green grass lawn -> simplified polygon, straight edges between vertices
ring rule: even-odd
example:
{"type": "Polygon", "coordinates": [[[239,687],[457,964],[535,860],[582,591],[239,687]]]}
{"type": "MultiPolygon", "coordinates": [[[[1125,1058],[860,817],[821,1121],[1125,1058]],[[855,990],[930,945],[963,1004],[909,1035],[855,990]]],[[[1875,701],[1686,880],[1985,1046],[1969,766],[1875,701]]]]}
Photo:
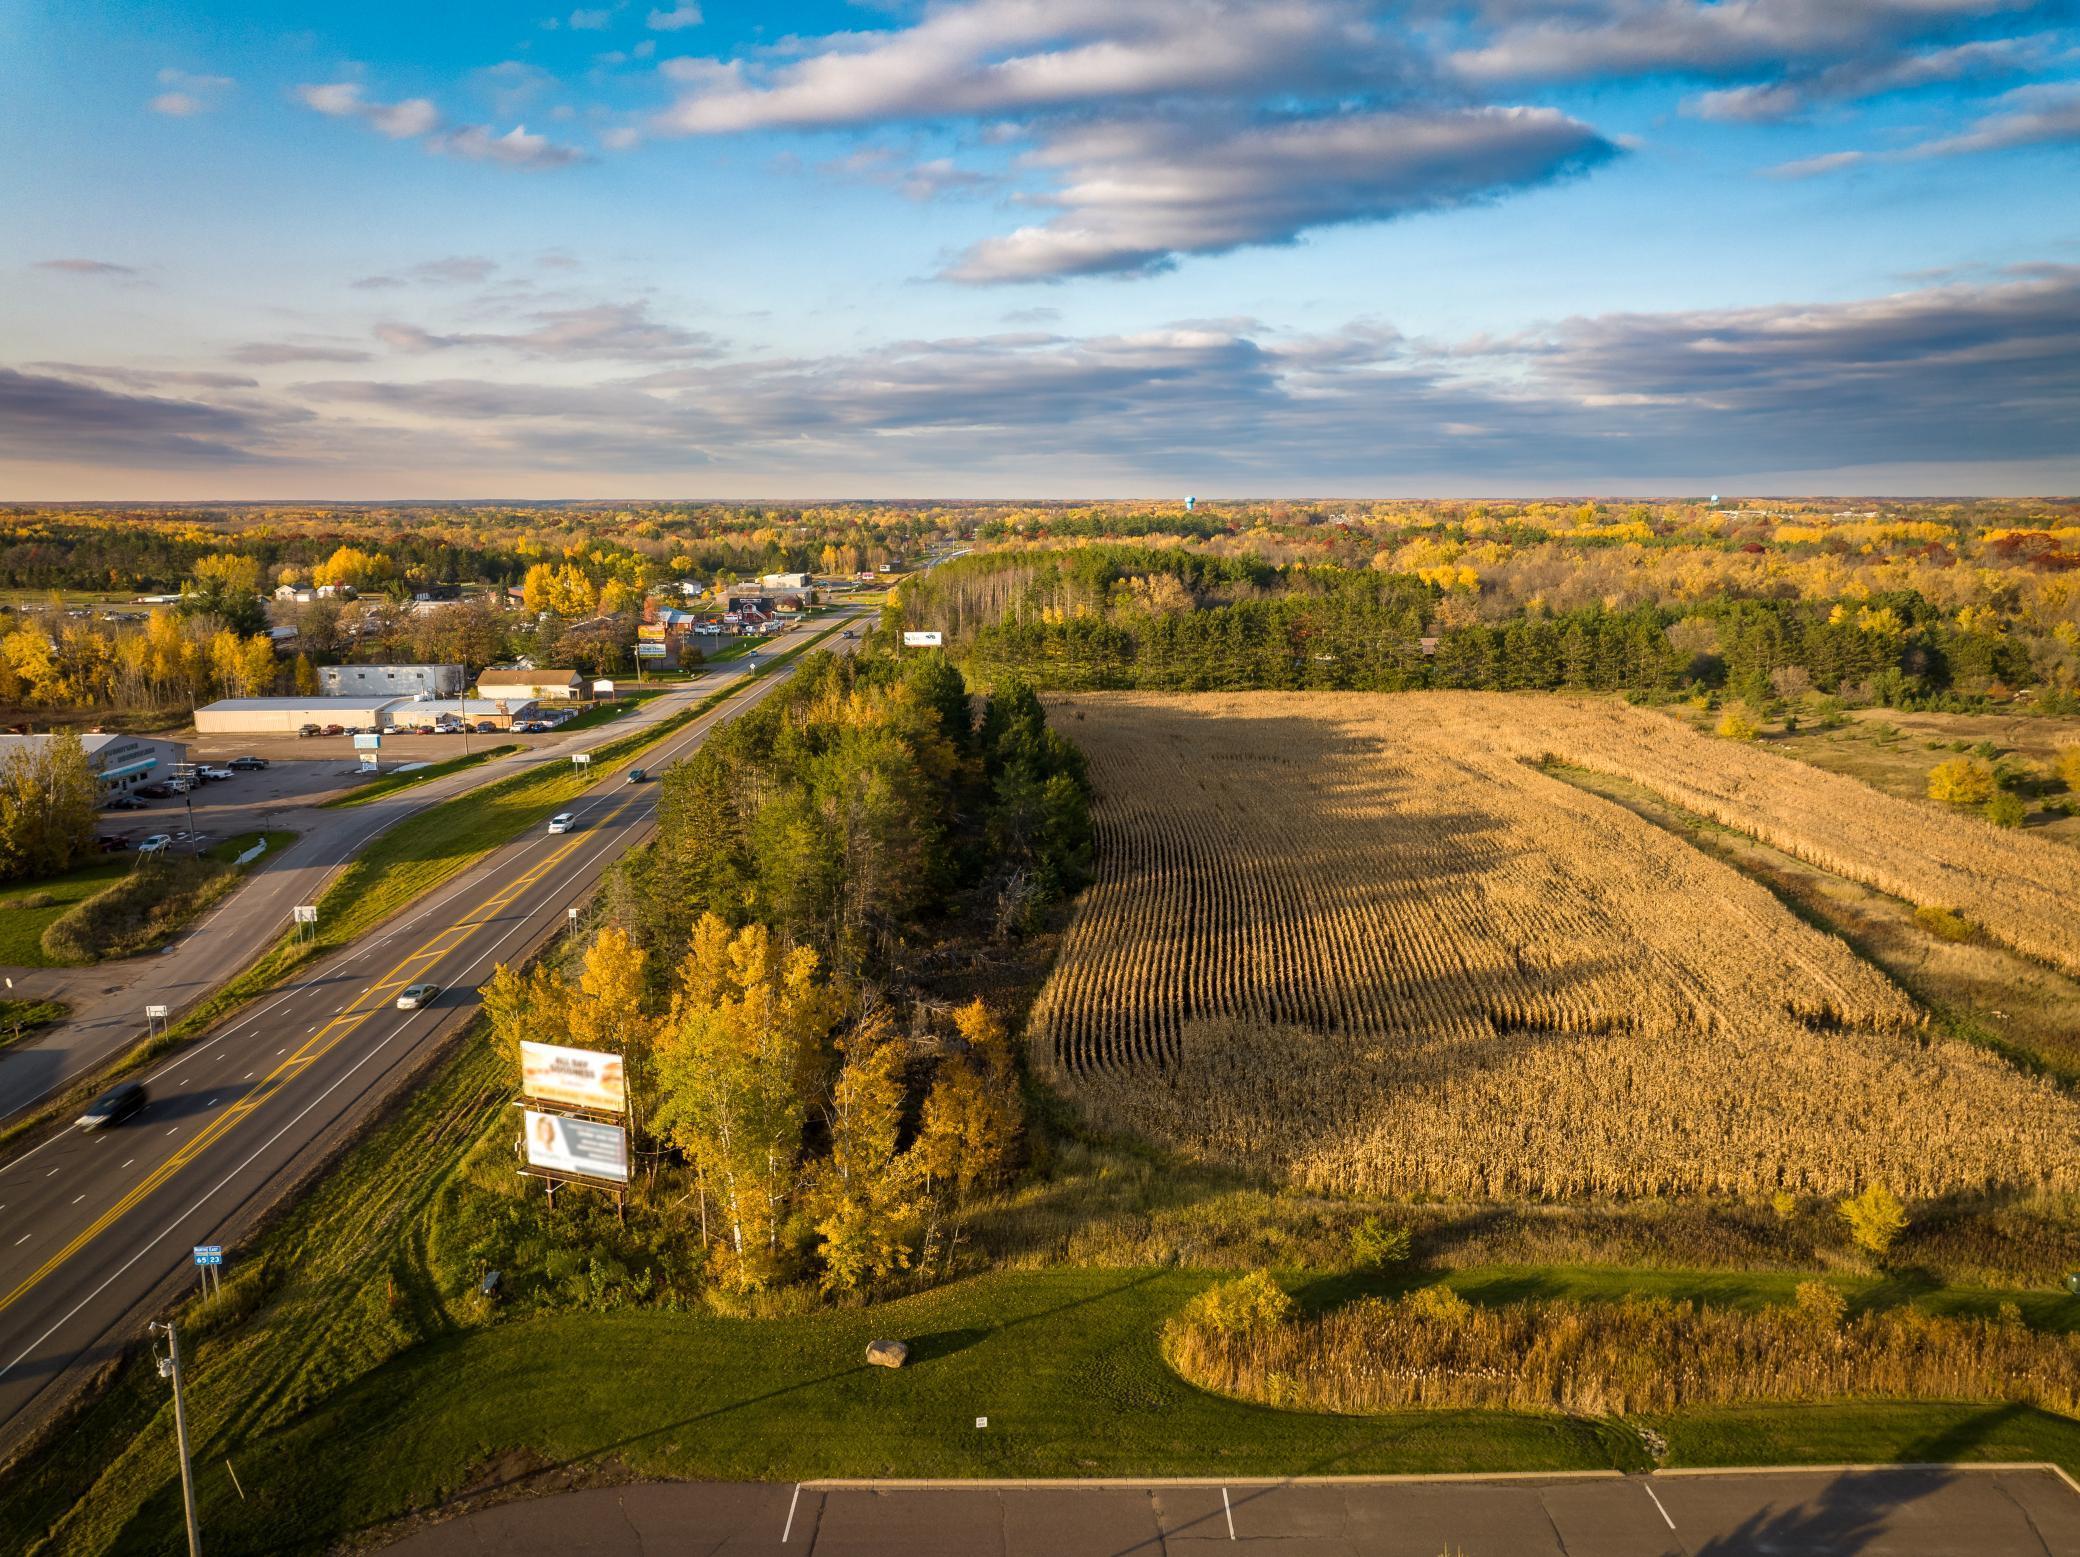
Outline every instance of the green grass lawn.
{"type": "Polygon", "coordinates": [[[20,999],[0,999],[0,1049],[14,1042],[30,1040],[43,1028],[63,1021],[71,1015],[71,1007],[63,1001],[20,999]]]}
{"type": "Polygon", "coordinates": [[[0,890],[0,964],[17,967],[50,967],[59,965],[43,952],[41,941],[44,930],[66,911],[127,875],[132,857],[127,853],[100,857],[63,875],[38,882],[14,883],[0,890]],[[25,900],[40,906],[23,906],[25,900]]]}
{"type": "Polygon", "coordinates": [[[501,756],[522,749],[517,743],[507,743],[477,750],[406,771],[396,771],[381,775],[347,793],[322,803],[322,808],[349,808],[358,807],[399,791],[417,786],[452,773],[475,767],[501,756]]]}

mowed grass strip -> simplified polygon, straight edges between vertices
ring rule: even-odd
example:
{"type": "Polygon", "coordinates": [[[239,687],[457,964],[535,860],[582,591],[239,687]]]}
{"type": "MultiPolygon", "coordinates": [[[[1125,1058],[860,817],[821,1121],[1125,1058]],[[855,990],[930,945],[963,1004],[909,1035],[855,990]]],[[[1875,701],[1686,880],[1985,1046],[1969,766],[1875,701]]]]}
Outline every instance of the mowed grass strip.
{"type": "Polygon", "coordinates": [[[321,808],[342,809],[359,807],[386,796],[454,773],[472,768],[521,749],[517,743],[507,743],[446,759],[407,771],[397,771],[379,776],[361,787],[322,803],[321,808]]]}

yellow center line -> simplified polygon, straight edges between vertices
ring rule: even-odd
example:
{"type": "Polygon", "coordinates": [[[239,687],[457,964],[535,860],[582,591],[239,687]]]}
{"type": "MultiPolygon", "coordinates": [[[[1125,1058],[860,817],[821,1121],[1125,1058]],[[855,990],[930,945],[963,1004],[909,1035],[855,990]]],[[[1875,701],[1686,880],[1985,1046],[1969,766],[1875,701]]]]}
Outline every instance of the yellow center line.
{"type": "MultiPolygon", "coordinates": [[[[21,1283],[0,1299],[0,1313],[5,1311],[85,1248],[112,1224],[226,1134],[381,1007],[381,1000],[364,1007],[360,1003],[411,981],[398,975],[411,964],[452,952],[510,902],[589,839],[578,834],[470,911],[471,916],[439,929],[355,999],[353,1003],[272,1070],[254,1090],[220,1114],[21,1283]],[[438,949],[437,943],[453,934],[458,940],[438,949]]],[[[630,795],[604,815],[599,825],[610,824],[635,803],[636,796],[630,795]]],[[[732,701],[745,686],[739,685],[722,702],[688,727],[689,734],[732,701]]]]}

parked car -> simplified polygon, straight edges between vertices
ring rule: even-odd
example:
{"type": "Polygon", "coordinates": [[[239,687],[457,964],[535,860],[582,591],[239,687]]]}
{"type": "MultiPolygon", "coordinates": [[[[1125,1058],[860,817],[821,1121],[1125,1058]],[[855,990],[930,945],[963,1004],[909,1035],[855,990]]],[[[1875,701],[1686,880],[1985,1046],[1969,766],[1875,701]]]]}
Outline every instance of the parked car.
{"type": "Polygon", "coordinates": [[[396,1009],[410,1011],[420,1009],[430,1004],[440,993],[442,986],[428,982],[410,985],[398,995],[395,1002],[396,1009]]]}
{"type": "Polygon", "coordinates": [[[109,1089],[94,1099],[76,1121],[77,1126],[88,1131],[111,1127],[141,1111],[148,1101],[148,1093],[142,1083],[125,1081],[109,1089]]]}
{"type": "Polygon", "coordinates": [[[323,733],[321,726],[315,723],[305,723],[299,727],[298,733],[299,737],[315,737],[323,733]]]}
{"type": "Polygon", "coordinates": [[[165,781],[165,787],[174,795],[184,795],[190,792],[198,786],[198,781],[184,777],[173,777],[165,781]]]}
{"type": "Polygon", "coordinates": [[[322,734],[326,736],[339,736],[345,733],[344,727],[336,722],[323,727],[322,734]]]}
{"type": "Polygon", "coordinates": [[[574,813],[565,812],[557,814],[550,819],[547,830],[551,834],[566,834],[576,829],[579,821],[574,813]]]}
{"type": "Polygon", "coordinates": [[[100,852],[107,853],[121,852],[130,848],[128,839],[114,835],[97,835],[95,842],[100,852]]]}
{"type": "Polygon", "coordinates": [[[232,779],[238,776],[232,769],[220,766],[205,766],[198,769],[199,776],[205,781],[220,781],[232,779]]]}
{"type": "Polygon", "coordinates": [[[166,782],[155,782],[139,786],[131,793],[149,799],[163,799],[170,798],[177,792],[166,782]]]}
{"type": "Polygon", "coordinates": [[[477,733],[484,734],[492,734],[497,733],[498,727],[494,722],[486,720],[477,722],[474,728],[477,733]]]}
{"type": "Polygon", "coordinates": [[[139,842],[136,847],[138,853],[154,855],[163,852],[171,846],[174,841],[171,836],[163,833],[149,836],[139,842]]]}
{"type": "Polygon", "coordinates": [[[229,760],[225,765],[229,769],[242,772],[254,772],[266,770],[269,766],[268,760],[253,755],[242,755],[229,760]]]}
{"type": "Polygon", "coordinates": [[[144,809],[146,803],[129,793],[117,793],[109,796],[102,803],[102,809],[113,811],[130,811],[144,809]]]}

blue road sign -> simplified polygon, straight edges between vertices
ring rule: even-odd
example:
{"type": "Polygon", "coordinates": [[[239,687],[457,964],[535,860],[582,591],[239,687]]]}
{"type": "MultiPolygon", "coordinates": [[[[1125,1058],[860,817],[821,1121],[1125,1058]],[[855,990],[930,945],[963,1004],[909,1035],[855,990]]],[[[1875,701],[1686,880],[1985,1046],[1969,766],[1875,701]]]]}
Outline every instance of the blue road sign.
{"type": "Polygon", "coordinates": [[[212,1245],[194,1246],[193,1255],[194,1263],[199,1266],[220,1266],[223,1262],[223,1252],[221,1246],[212,1245]]]}

